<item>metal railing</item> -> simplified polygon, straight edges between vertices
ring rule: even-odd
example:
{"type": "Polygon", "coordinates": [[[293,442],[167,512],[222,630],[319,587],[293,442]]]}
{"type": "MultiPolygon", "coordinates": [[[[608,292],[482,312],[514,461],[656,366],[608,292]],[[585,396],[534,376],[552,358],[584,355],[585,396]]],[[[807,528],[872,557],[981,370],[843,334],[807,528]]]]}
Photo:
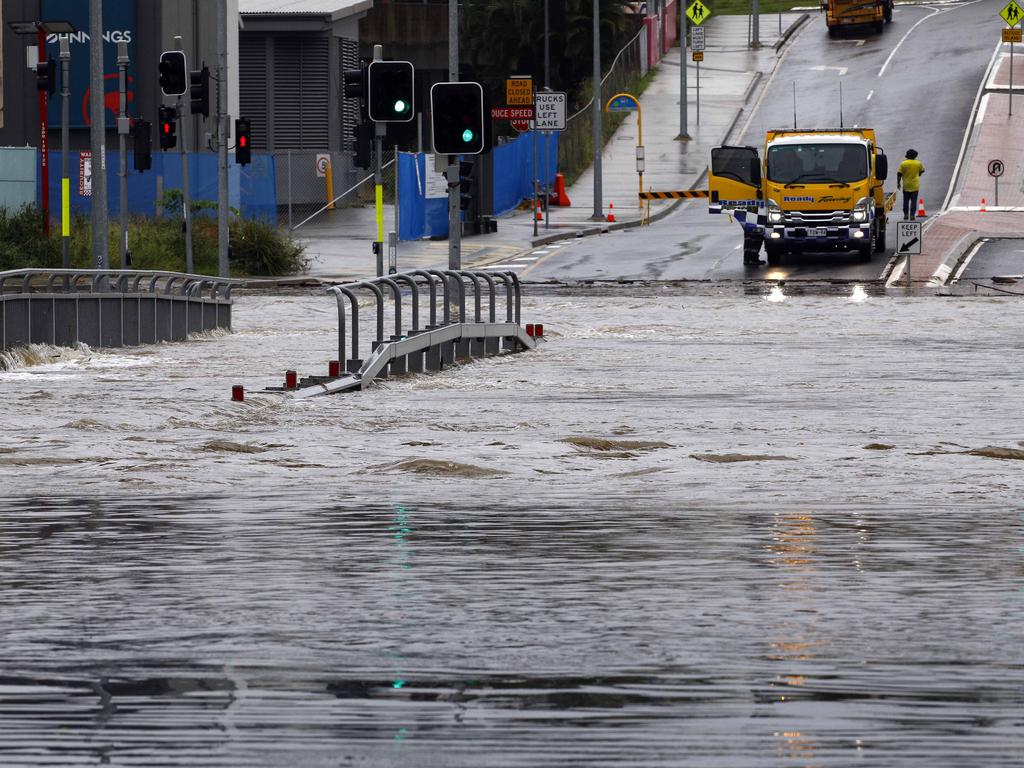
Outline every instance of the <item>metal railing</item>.
{"type": "Polygon", "coordinates": [[[0,272],[0,295],[7,294],[42,293],[50,294],[67,293],[98,293],[135,294],[143,293],[200,297],[204,288],[209,287],[211,299],[230,300],[230,294],[234,286],[242,284],[241,280],[183,273],[141,270],[42,269],[29,268],[0,272]]]}

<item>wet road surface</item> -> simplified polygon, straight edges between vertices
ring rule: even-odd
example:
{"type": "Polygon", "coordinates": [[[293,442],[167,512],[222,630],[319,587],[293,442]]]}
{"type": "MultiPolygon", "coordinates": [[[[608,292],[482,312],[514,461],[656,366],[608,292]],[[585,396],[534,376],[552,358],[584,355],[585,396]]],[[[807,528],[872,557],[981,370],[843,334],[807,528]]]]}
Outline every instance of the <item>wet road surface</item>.
{"type": "Polygon", "coordinates": [[[1024,561],[1019,479],[1024,437],[1013,414],[1023,383],[1016,351],[1018,305],[1012,300],[789,296],[652,288],[631,293],[533,296],[523,319],[544,322],[550,341],[537,351],[385,383],[360,394],[298,403],[252,395],[244,405],[228,402],[230,384],[276,383],[285,366],[318,373],[334,347],[334,312],[325,298],[240,297],[235,333],[186,344],[96,353],[40,350],[0,376],[6,427],[0,440],[3,670],[0,682],[0,763],[12,765],[824,766],[1017,765],[1024,746],[1024,561]]]}

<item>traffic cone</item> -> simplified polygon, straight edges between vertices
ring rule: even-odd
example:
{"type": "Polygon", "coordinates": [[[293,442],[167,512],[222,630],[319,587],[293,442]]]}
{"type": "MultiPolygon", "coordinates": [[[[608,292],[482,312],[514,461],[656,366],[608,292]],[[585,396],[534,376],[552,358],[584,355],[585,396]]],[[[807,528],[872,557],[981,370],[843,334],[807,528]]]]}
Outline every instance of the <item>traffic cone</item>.
{"type": "Polygon", "coordinates": [[[614,204],[610,202],[609,205],[609,211],[606,217],[606,222],[615,222],[616,220],[614,213],[614,204]]]}
{"type": "Polygon", "coordinates": [[[923,198],[922,196],[919,200],[919,205],[918,210],[916,214],[918,218],[923,218],[927,216],[926,215],[923,198]]]}
{"type": "Polygon", "coordinates": [[[541,204],[538,200],[537,204],[535,217],[537,221],[543,221],[544,219],[541,204]]]}
{"type": "Polygon", "coordinates": [[[986,198],[982,197],[981,201],[980,212],[987,212],[986,202],[986,198]]]}

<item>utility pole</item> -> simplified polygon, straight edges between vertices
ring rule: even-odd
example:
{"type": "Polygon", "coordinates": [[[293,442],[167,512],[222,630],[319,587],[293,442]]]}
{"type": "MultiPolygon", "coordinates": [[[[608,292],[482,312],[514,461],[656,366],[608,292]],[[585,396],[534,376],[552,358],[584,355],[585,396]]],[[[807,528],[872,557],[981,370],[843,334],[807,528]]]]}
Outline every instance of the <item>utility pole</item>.
{"type": "MultiPolygon", "coordinates": [[[[382,161],[383,139],[386,134],[387,124],[383,122],[374,121],[374,170],[375,192],[375,218],[377,233],[373,247],[375,256],[377,277],[383,277],[385,273],[384,266],[384,237],[382,161]]],[[[378,44],[373,47],[373,61],[383,61],[382,46],[378,44]]],[[[396,155],[396,178],[397,176],[397,153],[396,155]]]]}
{"type": "Polygon", "coordinates": [[[752,0],[751,39],[751,47],[755,49],[760,48],[759,33],[760,0],[752,0]]]}
{"type": "Polygon", "coordinates": [[[599,0],[593,0],[592,6],[593,16],[593,111],[592,109],[594,156],[593,162],[594,174],[594,200],[592,220],[599,220],[603,219],[602,178],[601,155],[602,157],[601,92],[600,42],[599,0]]]}
{"type": "Polygon", "coordinates": [[[117,130],[119,142],[119,179],[120,195],[119,204],[120,226],[121,231],[119,240],[120,266],[122,270],[127,269],[130,262],[130,255],[128,249],[128,194],[127,190],[128,180],[127,157],[127,136],[129,132],[129,122],[126,111],[127,105],[127,71],[129,60],[127,42],[121,41],[118,45],[118,55],[117,59],[119,74],[119,107],[117,125],[117,130]]]}
{"type": "MultiPolygon", "coordinates": [[[[449,213],[449,270],[461,270],[461,222],[459,202],[459,167],[457,155],[449,155],[447,165],[449,213]]],[[[449,82],[459,82],[459,31],[458,0],[449,0],[449,82]]]]}
{"type": "Polygon", "coordinates": [[[61,210],[62,222],[62,265],[64,269],[70,269],[70,215],[69,146],[69,98],[70,94],[69,75],[70,53],[70,38],[68,34],[60,35],[59,44],[60,48],[61,76],[62,151],[61,174],[62,206],[61,210]]]}
{"type": "MultiPolygon", "coordinates": [[[[179,147],[182,171],[182,203],[183,231],[185,236],[186,256],[186,273],[193,274],[194,270],[190,207],[191,207],[187,143],[188,139],[187,122],[184,112],[182,95],[178,95],[176,105],[178,122],[180,127],[180,142],[179,147]]],[[[182,50],[182,36],[174,36],[175,50],[182,50]]],[[[187,80],[189,71],[186,64],[185,71],[187,80]]]]}
{"type": "Polygon", "coordinates": [[[90,0],[90,97],[92,183],[91,210],[93,264],[95,269],[108,269],[108,218],[106,172],[105,125],[102,0],[90,0]]]}
{"type": "Polygon", "coordinates": [[[230,117],[227,106],[227,0],[217,0],[217,40],[218,52],[216,88],[216,131],[218,151],[218,271],[220,277],[229,277],[229,226],[228,173],[228,135],[230,131],[230,117]]]}

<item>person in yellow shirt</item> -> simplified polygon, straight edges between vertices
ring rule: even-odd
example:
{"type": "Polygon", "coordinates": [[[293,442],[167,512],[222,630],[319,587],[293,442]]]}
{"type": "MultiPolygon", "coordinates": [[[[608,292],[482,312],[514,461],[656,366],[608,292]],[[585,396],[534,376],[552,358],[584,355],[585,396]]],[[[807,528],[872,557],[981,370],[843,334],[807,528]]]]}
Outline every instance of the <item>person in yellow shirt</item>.
{"type": "Polygon", "coordinates": [[[916,218],[920,185],[920,176],[924,174],[925,168],[922,162],[917,159],[919,153],[913,149],[908,149],[906,153],[906,159],[900,163],[897,173],[897,187],[903,189],[903,210],[904,220],[912,220],[916,218]]]}

